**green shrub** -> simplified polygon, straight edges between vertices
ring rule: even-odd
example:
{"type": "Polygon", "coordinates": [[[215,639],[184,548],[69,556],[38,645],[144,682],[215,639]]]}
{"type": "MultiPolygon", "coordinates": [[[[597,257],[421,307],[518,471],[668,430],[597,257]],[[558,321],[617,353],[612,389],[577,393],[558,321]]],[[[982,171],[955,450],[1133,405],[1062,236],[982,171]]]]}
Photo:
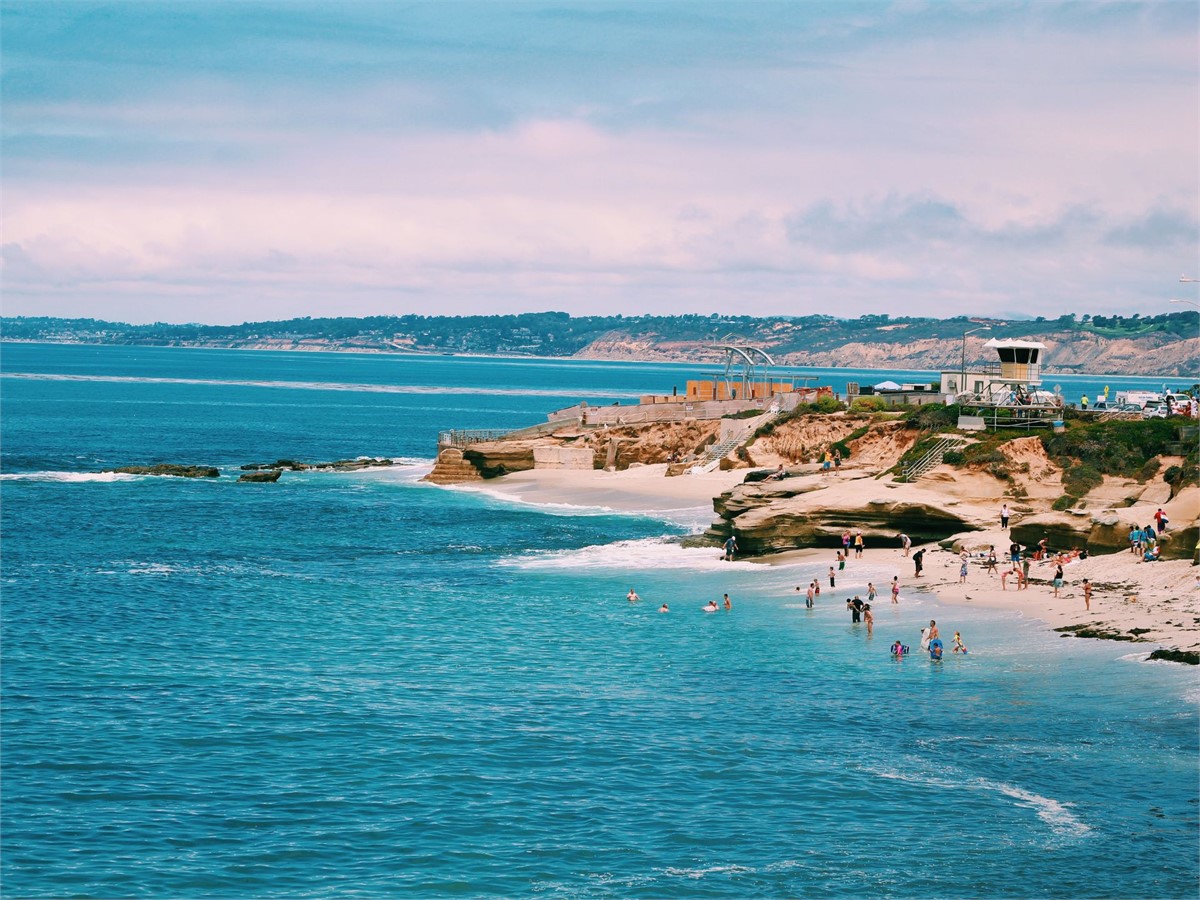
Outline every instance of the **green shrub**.
{"type": "Polygon", "coordinates": [[[731,419],[736,420],[753,418],[763,414],[764,410],[753,408],[733,413],[726,414],[721,417],[724,419],[731,419]]]}
{"type": "Polygon", "coordinates": [[[1064,495],[1056,499],[1052,505],[1052,510],[1061,511],[1069,509],[1075,505],[1077,498],[1068,495],[1064,495]]]}
{"type": "Polygon", "coordinates": [[[846,408],[842,402],[831,396],[821,396],[813,406],[817,412],[826,414],[840,411],[846,408]]]}
{"type": "Polygon", "coordinates": [[[882,398],[870,396],[859,396],[850,404],[850,411],[857,413],[865,413],[881,411],[887,408],[888,404],[882,398]]]}
{"type": "Polygon", "coordinates": [[[957,424],[960,410],[959,405],[925,404],[912,409],[905,417],[909,426],[927,431],[938,431],[955,428],[957,424]]]}
{"type": "Polygon", "coordinates": [[[1147,460],[1138,473],[1138,481],[1145,482],[1154,477],[1161,467],[1161,461],[1156,457],[1147,460]]]}
{"type": "Polygon", "coordinates": [[[1103,476],[1098,470],[1091,466],[1086,464],[1071,465],[1068,460],[1063,466],[1064,471],[1063,482],[1065,493],[1079,499],[1103,483],[1103,476]]]}
{"type": "Polygon", "coordinates": [[[955,450],[948,450],[943,457],[943,462],[952,465],[960,465],[965,462],[965,456],[963,452],[955,450]]]}

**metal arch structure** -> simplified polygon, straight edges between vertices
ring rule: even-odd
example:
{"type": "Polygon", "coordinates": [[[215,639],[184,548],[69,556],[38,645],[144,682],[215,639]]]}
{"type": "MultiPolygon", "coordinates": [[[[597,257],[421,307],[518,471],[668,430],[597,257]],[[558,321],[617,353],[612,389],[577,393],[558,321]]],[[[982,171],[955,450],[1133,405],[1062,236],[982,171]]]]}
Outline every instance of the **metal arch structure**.
{"type": "Polygon", "coordinates": [[[760,381],[770,384],[770,369],[776,365],[773,359],[766,351],[753,345],[728,343],[717,345],[715,349],[723,350],[726,355],[724,378],[727,396],[733,398],[735,383],[741,387],[737,394],[743,398],[753,397],[752,385],[760,381]],[[733,376],[736,368],[741,370],[736,383],[733,376]]]}

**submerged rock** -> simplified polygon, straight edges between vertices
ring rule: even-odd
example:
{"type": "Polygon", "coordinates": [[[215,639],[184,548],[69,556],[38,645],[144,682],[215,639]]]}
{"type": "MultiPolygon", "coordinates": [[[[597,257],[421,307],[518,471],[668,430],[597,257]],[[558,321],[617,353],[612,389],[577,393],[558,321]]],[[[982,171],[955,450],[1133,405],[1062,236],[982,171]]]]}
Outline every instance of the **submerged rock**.
{"type": "Polygon", "coordinates": [[[237,482],[272,483],[278,481],[282,473],[281,469],[269,470],[250,472],[240,475],[237,482]]]}

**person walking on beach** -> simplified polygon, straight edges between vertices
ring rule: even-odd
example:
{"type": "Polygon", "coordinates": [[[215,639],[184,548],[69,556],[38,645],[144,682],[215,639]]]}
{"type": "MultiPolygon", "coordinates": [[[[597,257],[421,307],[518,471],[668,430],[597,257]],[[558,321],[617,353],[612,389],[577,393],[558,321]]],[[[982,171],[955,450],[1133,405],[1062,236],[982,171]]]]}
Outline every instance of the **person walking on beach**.
{"type": "Polygon", "coordinates": [[[1056,568],[1055,574],[1053,580],[1053,596],[1057,599],[1060,595],[1060,590],[1063,586],[1064,574],[1061,563],[1056,568]]]}
{"type": "Polygon", "coordinates": [[[891,586],[891,595],[893,604],[898,604],[898,600],[900,589],[898,578],[898,576],[894,576],[891,586]]]}
{"type": "Polygon", "coordinates": [[[914,564],[914,577],[922,577],[923,561],[924,555],[926,551],[922,548],[914,553],[912,557],[914,564]]]}
{"type": "Polygon", "coordinates": [[[1019,581],[1018,590],[1027,589],[1029,580],[1029,574],[1031,562],[1030,555],[1026,552],[1021,564],[1021,576],[1019,581]]]}
{"type": "Polygon", "coordinates": [[[737,548],[736,537],[731,534],[724,543],[724,559],[727,561],[733,561],[737,548]]]}
{"type": "Polygon", "coordinates": [[[842,458],[839,450],[834,449],[833,454],[833,458],[834,472],[835,476],[840,476],[840,467],[842,462],[842,458]]]}
{"type": "Polygon", "coordinates": [[[911,539],[907,534],[901,533],[899,536],[900,539],[904,557],[908,558],[911,545],[911,539]]]}
{"type": "Polygon", "coordinates": [[[831,457],[829,451],[825,450],[822,456],[822,470],[823,474],[827,474],[829,472],[831,463],[831,457]]]}
{"type": "Polygon", "coordinates": [[[1083,597],[1085,604],[1085,610],[1090,612],[1090,604],[1092,596],[1092,586],[1088,579],[1084,578],[1082,582],[1083,597]]]}
{"type": "Polygon", "coordinates": [[[1000,515],[1001,524],[1003,529],[1007,530],[1010,516],[1008,508],[1006,503],[1004,503],[1001,508],[1000,515]]]}
{"type": "Polygon", "coordinates": [[[864,549],[864,539],[861,530],[857,531],[854,539],[855,557],[858,558],[862,558],[864,549]]]}
{"type": "Polygon", "coordinates": [[[985,567],[989,574],[994,576],[996,572],[997,562],[997,557],[994,545],[990,545],[987,557],[985,563],[985,567]]]}
{"type": "Polygon", "coordinates": [[[846,529],[843,533],[841,538],[843,546],[843,550],[846,557],[848,557],[850,552],[851,538],[851,533],[849,529],[846,529]]]}
{"type": "Polygon", "coordinates": [[[834,567],[830,566],[828,575],[831,588],[836,587],[835,575],[835,571],[834,567]]]}
{"type": "Polygon", "coordinates": [[[1010,554],[1010,559],[1014,567],[1019,563],[1021,548],[1019,544],[1015,541],[1010,544],[1009,552],[1010,554]]]}
{"type": "Polygon", "coordinates": [[[967,579],[968,569],[968,560],[965,553],[964,553],[960,563],[959,582],[961,584],[965,584],[967,579]]]}

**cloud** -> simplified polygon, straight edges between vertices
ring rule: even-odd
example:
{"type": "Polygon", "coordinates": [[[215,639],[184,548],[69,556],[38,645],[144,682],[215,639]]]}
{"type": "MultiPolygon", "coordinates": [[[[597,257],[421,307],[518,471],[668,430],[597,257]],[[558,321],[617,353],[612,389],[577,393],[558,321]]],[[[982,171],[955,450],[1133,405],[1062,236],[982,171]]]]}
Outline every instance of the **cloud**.
{"type": "Polygon", "coordinates": [[[912,311],[1041,307],[1083,313],[1165,304],[1175,274],[1195,260],[1200,90],[1194,48],[1197,16],[1188,4],[911,4],[829,7],[812,4],[562,5],[80,5],[3,7],[5,312],[113,315],[144,321],[177,314],[216,321],[309,313],[558,308],[577,312],[709,312],[743,306],[764,313],[912,311]]]}

